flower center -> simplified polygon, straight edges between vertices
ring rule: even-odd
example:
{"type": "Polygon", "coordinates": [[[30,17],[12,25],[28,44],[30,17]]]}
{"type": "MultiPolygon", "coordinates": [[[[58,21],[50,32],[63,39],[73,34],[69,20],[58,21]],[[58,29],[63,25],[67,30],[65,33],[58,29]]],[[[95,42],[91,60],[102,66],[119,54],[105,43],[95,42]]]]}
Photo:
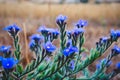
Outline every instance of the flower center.
{"type": "Polygon", "coordinates": [[[9,66],[9,63],[7,63],[7,66],[9,66]]]}

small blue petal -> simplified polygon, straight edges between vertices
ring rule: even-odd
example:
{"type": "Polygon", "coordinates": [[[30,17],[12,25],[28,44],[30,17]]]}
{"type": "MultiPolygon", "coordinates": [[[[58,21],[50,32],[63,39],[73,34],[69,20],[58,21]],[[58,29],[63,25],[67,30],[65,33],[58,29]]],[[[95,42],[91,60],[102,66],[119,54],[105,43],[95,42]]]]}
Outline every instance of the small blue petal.
{"type": "Polygon", "coordinates": [[[120,30],[116,30],[116,31],[112,29],[111,30],[111,35],[112,39],[116,40],[116,39],[120,37],[120,30]]]}
{"type": "Polygon", "coordinates": [[[78,28],[83,27],[88,25],[88,22],[85,20],[80,20],[74,25],[78,27],[78,28]]]}
{"type": "Polygon", "coordinates": [[[73,32],[76,36],[82,33],[84,33],[84,29],[82,28],[78,28],[73,30],[75,31],[73,32]]]}
{"type": "Polygon", "coordinates": [[[21,28],[15,24],[13,24],[8,26],[4,28],[3,29],[3,30],[8,31],[12,36],[16,36],[19,31],[21,31],[21,28]]]}
{"type": "Polygon", "coordinates": [[[107,42],[108,38],[109,37],[102,37],[101,39],[101,43],[103,43],[107,42]]]}
{"type": "Polygon", "coordinates": [[[67,17],[62,15],[60,15],[56,18],[56,22],[63,22],[67,20],[67,17]]]}
{"type": "Polygon", "coordinates": [[[1,57],[0,55],[0,61],[4,60],[3,59],[2,55],[1,57]]]}
{"type": "Polygon", "coordinates": [[[43,34],[41,35],[50,36],[48,35],[53,35],[54,38],[55,36],[55,38],[59,35],[59,31],[52,28],[47,28],[44,26],[39,26],[41,27],[37,30],[43,34]]]}
{"type": "Polygon", "coordinates": [[[35,41],[33,40],[31,40],[29,44],[29,48],[32,50],[34,50],[34,49],[36,45],[35,41]]]}
{"type": "Polygon", "coordinates": [[[75,67],[75,61],[73,60],[71,61],[70,62],[70,67],[73,71],[75,67]]]}
{"type": "Polygon", "coordinates": [[[43,37],[38,34],[34,34],[29,38],[31,39],[38,42],[38,41],[43,40],[43,37]]]}
{"type": "Polygon", "coordinates": [[[120,63],[119,61],[116,65],[116,68],[120,70],[120,63]]]}
{"type": "Polygon", "coordinates": [[[113,51],[113,55],[117,55],[120,54],[120,48],[116,45],[115,45],[112,50],[113,51]]]}
{"type": "Polygon", "coordinates": [[[99,63],[97,64],[96,65],[96,69],[100,69],[100,67],[101,67],[99,63]]]}
{"type": "Polygon", "coordinates": [[[67,48],[66,47],[63,51],[63,54],[66,56],[68,56],[75,52],[78,52],[78,48],[76,47],[71,46],[67,48]]]}
{"type": "Polygon", "coordinates": [[[4,46],[0,46],[0,52],[5,53],[9,52],[11,47],[12,46],[6,46],[2,45],[4,46]]]}
{"type": "Polygon", "coordinates": [[[52,52],[56,50],[56,46],[54,46],[51,42],[47,42],[44,46],[45,50],[49,52],[52,52]]]}
{"type": "Polygon", "coordinates": [[[120,37],[120,30],[116,30],[117,36],[118,37],[120,37]]]}

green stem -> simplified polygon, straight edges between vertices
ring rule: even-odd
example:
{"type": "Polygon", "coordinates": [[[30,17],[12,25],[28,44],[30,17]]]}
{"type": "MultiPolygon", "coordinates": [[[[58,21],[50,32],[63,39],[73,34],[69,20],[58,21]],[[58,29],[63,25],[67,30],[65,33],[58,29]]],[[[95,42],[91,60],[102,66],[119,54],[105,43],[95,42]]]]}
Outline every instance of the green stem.
{"type": "Polygon", "coordinates": [[[22,73],[19,77],[21,79],[22,78],[27,74],[33,71],[37,68],[47,55],[46,53],[45,56],[43,56],[39,63],[37,63],[39,64],[33,67],[33,68],[26,72],[22,73]]]}
{"type": "MultiPolygon", "coordinates": [[[[65,77],[70,76],[73,74],[75,74],[82,70],[90,64],[94,62],[97,58],[99,58],[102,54],[103,53],[109,48],[113,42],[112,40],[110,43],[110,44],[107,45],[106,50],[105,48],[103,52],[102,50],[102,53],[97,53],[97,52],[94,54],[99,54],[99,55],[93,58],[89,57],[91,58],[88,58],[82,62],[80,66],[81,66],[79,69],[71,74],[69,74],[65,77]]],[[[91,53],[90,55],[92,55],[91,53]]]]}
{"type": "Polygon", "coordinates": [[[21,54],[20,49],[18,36],[14,36],[13,39],[14,41],[15,53],[14,53],[16,58],[17,58],[18,61],[20,58],[20,52],[21,54]]]}
{"type": "Polygon", "coordinates": [[[61,69],[65,64],[68,60],[68,58],[66,58],[66,59],[60,67],[59,67],[53,72],[49,75],[48,76],[44,76],[46,77],[41,79],[42,80],[46,79],[50,77],[61,69]]]}

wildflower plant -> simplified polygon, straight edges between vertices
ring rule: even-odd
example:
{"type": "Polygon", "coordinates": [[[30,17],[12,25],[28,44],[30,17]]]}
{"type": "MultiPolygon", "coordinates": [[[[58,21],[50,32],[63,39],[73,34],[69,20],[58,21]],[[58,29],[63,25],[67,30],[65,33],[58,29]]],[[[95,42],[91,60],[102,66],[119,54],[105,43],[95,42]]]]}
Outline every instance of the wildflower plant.
{"type": "Polygon", "coordinates": [[[88,68],[88,66],[94,62],[97,59],[102,56],[107,49],[115,42],[120,38],[120,31],[118,30],[111,30],[110,35],[109,37],[104,37],[100,38],[98,42],[96,42],[96,46],[95,48],[91,48],[90,53],[85,59],[86,60],[82,60],[82,53],[86,52],[87,51],[83,46],[83,45],[85,41],[84,33],[85,33],[84,27],[88,25],[88,22],[85,20],[80,20],[76,23],[74,28],[70,31],[66,30],[67,22],[67,17],[62,15],[60,15],[56,18],[56,22],[59,29],[48,28],[44,26],[40,26],[38,30],[39,34],[34,34],[30,37],[30,41],[29,46],[30,50],[35,54],[36,58],[29,63],[24,67],[21,63],[22,57],[21,52],[21,48],[19,42],[19,38],[18,33],[23,30],[18,26],[15,24],[5,27],[4,30],[8,32],[12,38],[13,39],[14,47],[14,52],[11,51],[11,46],[0,46],[0,53],[3,53],[0,57],[0,65],[2,69],[0,78],[4,80],[20,80],[24,79],[29,80],[35,79],[33,80],[77,80],[75,79],[82,80],[109,80],[115,76],[120,73],[120,62],[117,63],[116,66],[112,72],[107,74],[106,72],[107,68],[111,66],[112,62],[112,58],[120,54],[120,48],[116,45],[111,49],[111,53],[105,58],[100,61],[96,64],[96,68],[95,72],[90,72],[88,68]],[[55,47],[57,46],[53,44],[54,39],[55,40],[59,38],[60,43],[60,47],[55,47]],[[83,76],[77,76],[77,72],[78,73],[82,71],[83,76]]]}

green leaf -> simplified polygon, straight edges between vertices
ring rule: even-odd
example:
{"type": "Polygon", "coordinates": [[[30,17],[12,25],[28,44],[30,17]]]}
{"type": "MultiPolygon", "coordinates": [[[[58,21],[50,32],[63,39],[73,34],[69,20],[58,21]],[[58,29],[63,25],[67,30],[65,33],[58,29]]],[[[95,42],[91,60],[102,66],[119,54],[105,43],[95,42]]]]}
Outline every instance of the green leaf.
{"type": "Polygon", "coordinates": [[[13,73],[16,77],[18,75],[17,72],[13,72],[13,73]]]}
{"type": "Polygon", "coordinates": [[[82,35],[81,43],[80,41],[81,45],[83,45],[85,41],[85,39],[82,35]]]}
{"type": "Polygon", "coordinates": [[[54,72],[57,68],[58,64],[57,66],[55,62],[52,66],[51,71],[52,72],[54,72]]]}
{"type": "Polygon", "coordinates": [[[32,72],[28,74],[28,79],[35,74],[33,73],[35,72],[32,72]]]}
{"type": "Polygon", "coordinates": [[[38,66],[37,71],[39,72],[43,71],[46,67],[46,63],[42,62],[44,63],[42,63],[38,66]]]}
{"type": "Polygon", "coordinates": [[[88,52],[88,50],[86,48],[82,47],[81,49],[81,53],[84,52],[88,52]]]}
{"type": "Polygon", "coordinates": [[[18,64],[16,68],[19,73],[22,73],[23,71],[23,66],[19,64],[18,64]]]}
{"type": "Polygon", "coordinates": [[[58,72],[54,75],[54,79],[55,78],[54,80],[61,80],[61,78],[64,76],[58,72]]]}

